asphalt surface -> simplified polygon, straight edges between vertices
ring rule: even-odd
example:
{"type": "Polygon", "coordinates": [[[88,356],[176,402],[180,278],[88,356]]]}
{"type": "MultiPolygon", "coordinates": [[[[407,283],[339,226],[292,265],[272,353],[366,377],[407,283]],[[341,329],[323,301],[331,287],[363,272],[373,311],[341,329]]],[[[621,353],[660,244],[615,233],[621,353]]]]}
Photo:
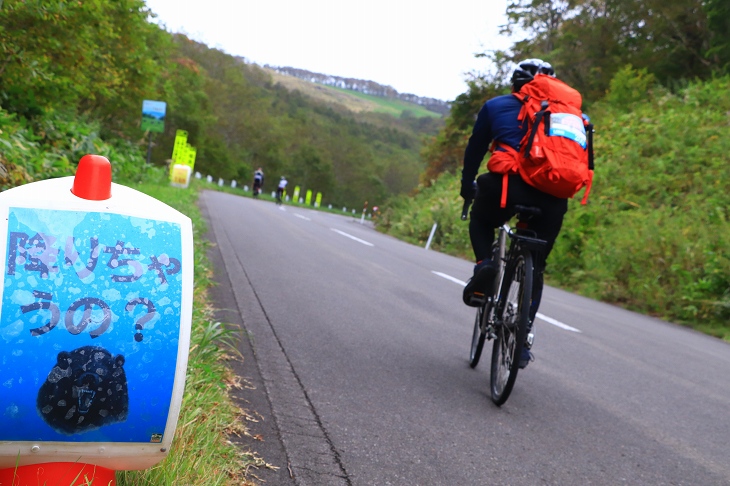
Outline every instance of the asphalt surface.
{"type": "Polygon", "coordinates": [[[208,191],[201,194],[201,205],[207,217],[218,286],[212,291],[222,319],[246,331],[240,347],[245,359],[236,369],[250,386],[236,393],[243,406],[258,413],[259,420],[248,425],[261,440],[242,438],[241,445],[257,451],[279,470],[260,470],[255,473],[268,485],[617,485],[730,485],[730,419],[730,347],[724,342],[675,325],[546,287],[535,330],[534,362],[521,372],[509,401],[500,408],[493,405],[488,395],[490,342],[475,371],[467,363],[474,311],[461,303],[462,282],[470,275],[472,263],[397,241],[352,218],[208,191]]]}

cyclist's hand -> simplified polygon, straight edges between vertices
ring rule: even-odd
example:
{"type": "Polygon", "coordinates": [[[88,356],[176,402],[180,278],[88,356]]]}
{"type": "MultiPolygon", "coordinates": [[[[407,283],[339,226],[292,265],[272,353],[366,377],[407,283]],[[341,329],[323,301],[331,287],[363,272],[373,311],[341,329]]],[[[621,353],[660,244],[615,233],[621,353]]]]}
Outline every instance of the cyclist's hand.
{"type": "Polygon", "coordinates": [[[461,189],[460,194],[463,199],[468,200],[472,200],[475,195],[475,181],[467,181],[461,180],[461,189]]]}

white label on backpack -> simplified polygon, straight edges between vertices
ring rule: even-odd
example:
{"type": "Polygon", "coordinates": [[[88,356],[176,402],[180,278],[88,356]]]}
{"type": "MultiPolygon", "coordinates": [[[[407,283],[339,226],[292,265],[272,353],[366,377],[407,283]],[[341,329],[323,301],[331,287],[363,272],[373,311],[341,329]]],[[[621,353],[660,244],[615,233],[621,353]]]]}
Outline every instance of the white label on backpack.
{"type": "Polygon", "coordinates": [[[575,115],[567,113],[551,113],[550,118],[550,125],[549,136],[561,136],[577,142],[584,150],[586,147],[586,131],[581,118],[575,115]]]}

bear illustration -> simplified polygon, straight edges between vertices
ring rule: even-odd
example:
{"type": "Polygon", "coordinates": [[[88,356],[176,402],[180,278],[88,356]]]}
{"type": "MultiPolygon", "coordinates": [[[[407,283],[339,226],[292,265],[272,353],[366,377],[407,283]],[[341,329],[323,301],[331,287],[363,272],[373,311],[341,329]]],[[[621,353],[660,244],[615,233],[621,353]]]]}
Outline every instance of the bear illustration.
{"type": "Polygon", "coordinates": [[[42,419],[57,432],[69,435],[91,431],[109,424],[126,421],[128,412],[128,390],[126,377],[123,367],[125,360],[123,355],[114,356],[104,348],[96,346],[84,346],[69,352],[64,350],[58,354],[56,364],[49,373],[37,396],[37,410],[42,419]]]}

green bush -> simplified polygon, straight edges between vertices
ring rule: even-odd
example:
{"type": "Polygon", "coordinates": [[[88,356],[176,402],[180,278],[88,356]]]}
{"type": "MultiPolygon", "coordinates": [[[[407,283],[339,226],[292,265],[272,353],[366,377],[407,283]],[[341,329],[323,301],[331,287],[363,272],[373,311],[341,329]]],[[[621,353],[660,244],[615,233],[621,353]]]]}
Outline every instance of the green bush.
{"type": "Polygon", "coordinates": [[[463,202],[459,196],[459,179],[449,174],[444,174],[436,183],[429,187],[423,187],[412,195],[399,197],[393,200],[381,210],[381,214],[376,220],[377,229],[419,246],[425,245],[435,222],[437,226],[430,248],[439,251],[471,258],[472,253],[468,241],[468,223],[460,221],[460,213],[463,202]]]}
{"type": "Polygon", "coordinates": [[[630,65],[629,65],[618,71],[610,83],[609,92],[605,99],[610,103],[617,106],[627,106],[645,100],[651,89],[656,86],[656,79],[654,75],[648,72],[646,68],[636,70],[630,65]]]}
{"type": "Polygon", "coordinates": [[[157,180],[164,175],[164,170],[146,164],[144,146],[118,138],[106,141],[101,137],[99,124],[70,114],[52,112],[31,122],[16,115],[11,115],[0,108],[0,191],[30,182],[52,178],[74,175],[77,162],[86,154],[95,154],[107,157],[112,164],[113,181],[140,182],[151,178],[157,180]]]}

